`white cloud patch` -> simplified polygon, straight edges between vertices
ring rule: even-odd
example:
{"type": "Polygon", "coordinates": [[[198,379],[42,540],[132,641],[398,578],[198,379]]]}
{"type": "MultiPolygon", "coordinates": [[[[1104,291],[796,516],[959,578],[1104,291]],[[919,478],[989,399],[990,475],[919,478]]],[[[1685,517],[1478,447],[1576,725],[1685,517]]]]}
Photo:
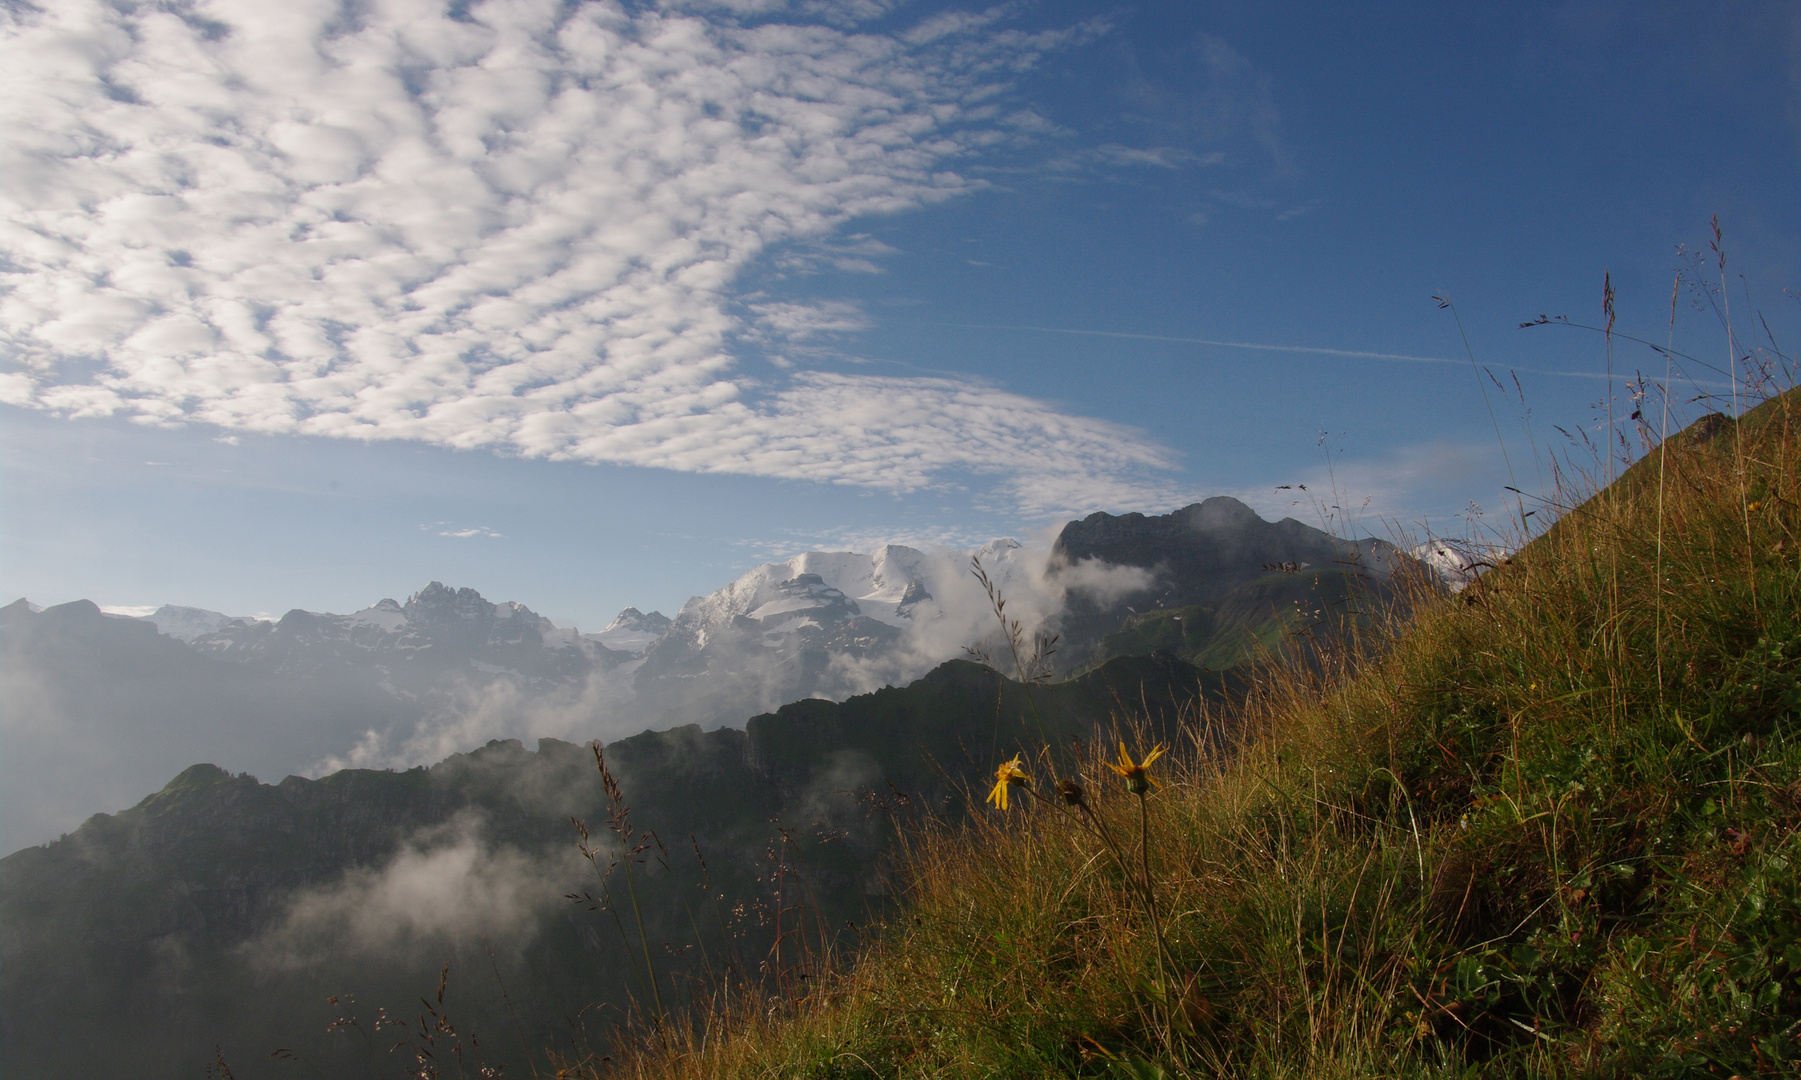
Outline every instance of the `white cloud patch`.
{"type": "Polygon", "coordinates": [[[272,929],[246,945],[244,950],[259,965],[280,969],[300,968],[332,955],[406,955],[421,945],[497,940],[516,946],[536,934],[539,918],[562,902],[560,890],[577,878],[572,852],[537,857],[487,840],[479,818],[465,813],[441,826],[419,831],[383,867],[353,869],[329,885],[302,889],[292,897],[282,920],[272,929]]]}
{"type": "Polygon", "coordinates": [[[157,605],[99,605],[100,610],[106,614],[129,618],[139,619],[149,617],[156,609],[157,605]]]}
{"type": "Polygon", "coordinates": [[[1106,144],[1092,151],[1092,158],[1112,165],[1153,167],[1172,170],[1192,166],[1218,165],[1227,159],[1223,151],[1217,151],[1202,155],[1179,147],[1164,146],[1144,148],[1129,147],[1116,144],[1106,144]]]}
{"type": "Polygon", "coordinates": [[[630,668],[593,671],[580,686],[547,693],[520,686],[516,680],[503,677],[480,683],[457,680],[447,687],[452,703],[417,719],[407,728],[365,729],[346,752],[326,754],[302,771],[309,777],[318,777],[349,768],[402,769],[435,763],[494,739],[515,738],[534,740],[547,737],[576,742],[598,737],[612,740],[644,729],[644,720],[631,711],[633,692],[630,668]]]}
{"type": "Polygon", "coordinates": [[[787,272],[807,274],[819,272],[827,267],[847,273],[878,274],[884,272],[879,260],[897,253],[897,249],[864,233],[846,237],[792,246],[778,254],[775,260],[777,267],[787,272]]]}
{"type": "Polygon", "coordinates": [[[431,522],[419,526],[422,531],[431,531],[442,537],[463,539],[474,538],[504,538],[506,535],[484,526],[459,526],[449,522],[431,522]]]}
{"type": "MultiPolygon", "coordinates": [[[[853,272],[874,269],[880,246],[829,243],[846,221],[931,204],[976,186],[954,169],[969,152],[1020,131],[994,107],[994,91],[1048,50],[1098,33],[1092,25],[1040,36],[991,26],[1004,12],[938,19],[899,39],[844,29],[885,6],[791,7],[828,25],[757,23],[601,2],[486,0],[457,15],[424,0],[200,0],[165,3],[71,1],[7,9],[0,45],[0,350],[0,400],[76,417],[114,415],[243,431],[419,441],[533,456],[796,478],[906,491],[983,474],[1015,505],[1040,512],[1158,501],[1168,453],[1135,433],[976,383],[795,373],[763,381],[746,372],[739,351],[862,328],[856,309],[744,301],[734,283],[756,259],[813,244],[813,263],[853,272]]],[[[781,18],[782,4],[727,3],[697,7],[781,18]]]]}

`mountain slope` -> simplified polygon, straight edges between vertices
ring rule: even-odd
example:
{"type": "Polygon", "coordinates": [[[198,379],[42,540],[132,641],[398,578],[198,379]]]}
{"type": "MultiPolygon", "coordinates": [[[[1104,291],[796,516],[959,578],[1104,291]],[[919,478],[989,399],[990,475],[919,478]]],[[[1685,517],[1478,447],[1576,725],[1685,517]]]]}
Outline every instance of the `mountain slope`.
{"type": "MultiPolygon", "coordinates": [[[[587,821],[605,851],[607,805],[589,748],[546,738],[535,754],[507,741],[407,772],[352,770],[271,785],[198,764],[128,811],[95,817],[61,840],[0,858],[0,1072],[9,1077],[194,1077],[219,1043],[234,1062],[253,1062],[286,1045],[328,1071],[352,1067],[361,1048],[321,1035],[338,1015],[325,998],[351,993],[366,1025],[379,1005],[403,1011],[434,983],[440,964],[452,963],[450,1003],[459,1023],[480,1033],[489,1060],[526,1072],[498,979],[528,1023],[529,1046],[568,1045],[566,1017],[582,1017],[589,1038],[604,1039],[608,1012],[585,1013],[595,1003],[627,1001],[633,960],[607,916],[563,899],[569,893],[600,892],[593,870],[576,857],[572,816],[587,821]]],[[[802,880],[828,926],[865,921],[890,889],[883,872],[891,820],[868,801],[904,793],[914,811],[960,807],[962,784],[980,781],[996,754],[1046,730],[1073,739],[1108,729],[1120,701],[1132,701],[1154,731],[1176,733],[1195,695],[1220,692],[1221,680],[1168,657],[1117,661],[1072,682],[1038,688],[1033,723],[1021,688],[970,662],[949,662],[915,683],[843,701],[798,701],[736,729],[649,731],[605,747],[638,829],[655,829],[663,844],[640,871],[652,941],[672,947],[663,967],[672,994],[702,971],[701,943],[714,964],[739,954],[752,971],[770,946],[773,867],[802,880]],[[709,909],[701,881],[741,915],[709,909]]],[[[153,649],[175,646],[140,624],[128,628],[153,649]]]]}
{"type": "Polygon", "coordinates": [[[352,615],[319,614],[295,609],[275,622],[236,620],[216,631],[193,638],[192,646],[202,654],[282,674],[353,677],[376,671],[392,693],[406,698],[427,694],[448,675],[507,674],[523,682],[562,685],[578,681],[594,670],[615,667],[626,658],[589,637],[559,627],[517,602],[491,603],[471,588],[453,589],[433,581],[402,604],[388,598],[352,615]]]}
{"type": "Polygon", "coordinates": [[[73,827],[84,812],[127,804],[201,753],[285,771],[299,769],[336,748],[352,745],[363,730],[405,723],[417,708],[380,688],[378,679],[314,678],[236,664],[196,650],[143,621],[106,617],[90,602],[81,601],[32,613],[22,601],[0,610],[0,697],[5,703],[5,781],[0,787],[6,836],[39,839],[73,827]]]}
{"type": "Polygon", "coordinates": [[[1801,422],[1801,392],[1789,391],[1735,421],[1710,416],[1657,450],[1459,594],[1421,597],[1406,632],[1360,662],[1270,671],[1239,717],[1250,738],[1230,760],[1177,752],[1149,770],[1165,786],[1141,802],[1107,767],[1113,747],[1100,746],[1083,769],[1085,811],[1063,814],[1042,776],[1033,809],[922,833],[908,847],[909,900],[855,967],[797,1003],[753,998],[701,1029],[675,1030],[582,1074],[649,1078],[795,1076],[1793,1076],[1801,1067],[1801,422]]]}

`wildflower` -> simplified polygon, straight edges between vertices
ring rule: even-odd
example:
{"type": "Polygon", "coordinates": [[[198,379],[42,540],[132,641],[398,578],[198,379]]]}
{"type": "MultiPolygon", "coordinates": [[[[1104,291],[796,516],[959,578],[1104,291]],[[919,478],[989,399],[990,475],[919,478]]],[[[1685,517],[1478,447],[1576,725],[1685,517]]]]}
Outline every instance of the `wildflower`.
{"type": "Polygon", "coordinates": [[[1023,770],[1020,756],[1016,755],[1013,759],[999,766],[996,771],[996,782],[986,800],[1001,810],[1007,810],[1009,806],[1009,787],[1027,784],[1031,779],[1023,770]]]}
{"type": "Polygon", "coordinates": [[[1108,767],[1117,774],[1125,779],[1128,790],[1142,797],[1154,786],[1160,789],[1162,785],[1149,775],[1148,770],[1151,764],[1164,753],[1165,748],[1160,744],[1155,747],[1138,763],[1134,763],[1123,741],[1120,744],[1120,763],[1116,765],[1109,762],[1108,767]]]}

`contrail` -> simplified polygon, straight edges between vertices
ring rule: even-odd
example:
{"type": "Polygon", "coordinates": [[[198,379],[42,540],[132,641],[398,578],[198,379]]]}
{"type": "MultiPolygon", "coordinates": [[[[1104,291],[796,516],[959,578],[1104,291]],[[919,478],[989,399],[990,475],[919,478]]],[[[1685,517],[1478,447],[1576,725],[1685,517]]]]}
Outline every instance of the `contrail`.
{"type": "MultiPolygon", "coordinates": [[[[1065,328],[971,324],[951,324],[967,328],[1060,334],[1189,344],[1262,351],[1307,354],[1413,363],[1467,366],[1471,361],[1464,359],[1318,347],[1230,341],[1187,337],[1065,328]]],[[[1560,377],[1607,379],[1604,373],[1577,372],[1521,367],[1513,365],[1492,365],[1514,371],[1560,377]]]]}

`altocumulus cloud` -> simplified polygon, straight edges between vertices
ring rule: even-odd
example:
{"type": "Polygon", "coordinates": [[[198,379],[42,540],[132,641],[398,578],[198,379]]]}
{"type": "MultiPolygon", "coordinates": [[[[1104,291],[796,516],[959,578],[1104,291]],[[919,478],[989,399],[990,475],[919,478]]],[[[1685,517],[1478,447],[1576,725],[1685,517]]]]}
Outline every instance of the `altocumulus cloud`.
{"type": "Polygon", "coordinates": [[[720,4],[667,7],[491,0],[456,9],[422,0],[202,0],[153,3],[64,1],[6,7],[1,58],[0,331],[6,341],[0,400],[70,416],[123,415],[146,423],[206,423],[223,429],[426,442],[534,456],[825,481],[904,491],[983,474],[1020,508],[1043,511],[1164,501],[1169,452],[1129,430],[968,380],[839,374],[794,364],[751,376],[742,354],[863,326],[856,310],[765,302],[738,293],[743,270],[778,245],[823,244],[849,219],[928,205],[974,187],[954,167],[984,147],[1024,138],[1031,115],[999,106],[1008,78],[1088,30],[998,31],[985,17],[936,18],[896,37],[857,30],[855,20],[887,5],[720,4]]]}

